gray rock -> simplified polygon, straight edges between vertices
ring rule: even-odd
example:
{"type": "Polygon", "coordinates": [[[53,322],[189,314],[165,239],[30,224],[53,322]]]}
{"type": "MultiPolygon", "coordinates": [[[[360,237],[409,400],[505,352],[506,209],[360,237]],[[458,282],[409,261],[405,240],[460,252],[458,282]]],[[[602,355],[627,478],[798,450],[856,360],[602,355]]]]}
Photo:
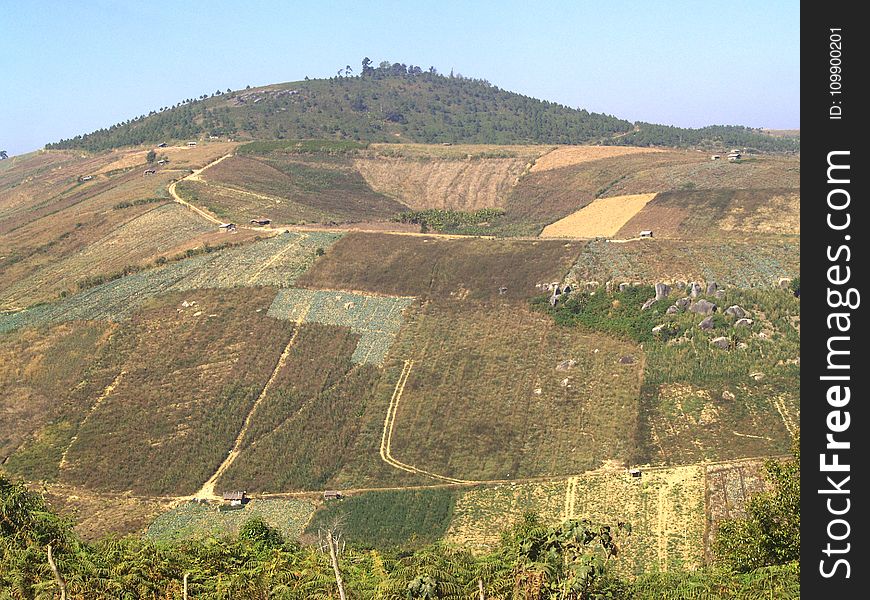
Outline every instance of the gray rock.
{"type": "Polygon", "coordinates": [[[671,315],[676,314],[680,312],[680,310],[676,305],[672,305],[666,310],[666,314],[671,315]]]}
{"type": "Polygon", "coordinates": [[[683,290],[686,288],[687,284],[685,281],[680,280],[675,283],[676,290],[683,290]]]}
{"type": "Polygon", "coordinates": [[[707,283],[706,293],[709,295],[713,295],[718,290],[718,286],[716,282],[712,281],[707,283]]]}
{"type": "Polygon", "coordinates": [[[737,327],[748,327],[752,326],[753,322],[753,320],[752,319],[744,318],[740,318],[735,322],[734,326],[737,327]]]}
{"type": "Polygon", "coordinates": [[[641,308],[641,310],[646,310],[650,308],[657,300],[656,298],[651,298],[644,302],[644,303],[641,308]]]}
{"type": "Polygon", "coordinates": [[[629,283],[623,282],[618,285],[619,292],[624,292],[631,288],[631,286],[629,283]]]}
{"type": "Polygon", "coordinates": [[[655,286],[656,300],[661,300],[665,298],[670,294],[671,288],[667,284],[663,283],[656,283],[655,286]]]}
{"type": "Polygon", "coordinates": [[[698,297],[701,293],[702,289],[700,285],[696,282],[691,282],[688,287],[689,291],[689,295],[693,298],[698,297]]]}
{"type": "Polygon", "coordinates": [[[652,333],[656,334],[660,333],[665,326],[663,323],[652,328],[652,333]]]}
{"type": "Polygon", "coordinates": [[[740,319],[746,316],[746,313],[744,309],[738,305],[732,305],[724,310],[724,314],[734,316],[740,319]]]}
{"type": "Polygon", "coordinates": [[[620,358],[619,361],[620,364],[624,364],[628,365],[633,364],[636,362],[634,357],[629,355],[625,355],[620,358]]]}
{"type": "Polygon", "coordinates": [[[712,339],[710,343],[715,346],[722,349],[726,349],[730,348],[731,342],[727,337],[718,337],[713,339],[712,339]]]}
{"type": "Polygon", "coordinates": [[[556,371],[565,371],[569,370],[574,367],[577,363],[577,361],[573,359],[569,359],[560,362],[556,367],[556,371]]]}
{"type": "Polygon", "coordinates": [[[701,299],[691,304],[688,308],[689,311],[699,314],[709,315],[717,310],[717,305],[713,303],[703,299],[701,299]]]}
{"type": "Polygon", "coordinates": [[[714,328],[713,318],[712,315],[702,320],[699,324],[699,328],[703,330],[709,330],[714,328]]]}
{"type": "Polygon", "coordinates": [[[679,309],[684,310],[690,305],[691,301],[692,300],[688,297],[684,297],[684,298],[679,299],[675,304],[679,309]]]}
{"type": "Polygon", "coordinates": [[[780,278],[778,282],[778,286],[782,289],[787,289],[790,287],[791,283],[791,279],[789,278],[780,278]]]}
{"type": "Polygon", "coordinates": [[[727,293],[723,290],[717,290],[715,293],[715,297],[718,299],[724,299],[727,293]]]}

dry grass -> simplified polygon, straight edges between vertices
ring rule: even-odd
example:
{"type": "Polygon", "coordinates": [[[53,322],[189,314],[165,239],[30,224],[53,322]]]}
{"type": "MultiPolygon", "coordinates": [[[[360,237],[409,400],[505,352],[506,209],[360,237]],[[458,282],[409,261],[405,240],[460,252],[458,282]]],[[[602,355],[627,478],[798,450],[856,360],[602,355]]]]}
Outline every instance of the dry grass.
{"type": "Polygon", "coordinates": [[[664,152],[664,150],[652,148],[641,148],[625,146],[564,146],[555,149],[548,153],[538,158],[529,171],[533,173],[555,169],[584,163],[597,160],[635,154],[657,152],[664,152]]]}
{"type": "Polygon", "coordinates": [[[640,230],[653,230],[656,238],[691,239],[714,233],[734,235],[752,234],[775,235],[798,235],[800,231],[800,194],[798,190],[784,189],[740,189],[730,190],[675,191],[659,194],[636,214],[616,233],[617,237],[631,238],[637,236],[640,230]]]}
{"type": "Polygon", "coordinates": [[[530,145],[467,144],[457,144],[453,145],[406,143],[396,144],[374,143],[369,145],[369,154],[380,156],[419,159],[462,160],[499,157],[504,158],[516,158],[530,162],[552,150],[554,146],[530,145]]]}
{"type": "Polygon", "coordinates": [[[432,208],[470,211],[503,206],[508,192],[526,168],[526,158],[487,158],[463,161],[453,160],[419,160],[403,158],[377,157],[354,160],[354,164],[372,189],[398,200],[412,209],[417,210],[432,208]]]}
{"type": "Polygon", "coordinates": [[[654,198],[656,194],[638,194],[633,195],[602,198],[595,201],[576,212],[544,228],[540,237],[578,238],[609,237],[613,236],[654,198]]]}
{"type": "Polygon", "coordinates": [[[154,167],[161,170],[174,169],[194,169],[202,167],[216,159],[234,150],[238,143],[216,142],[205,143],[201,142],[195,147],[191,148],[185,146],[172,146],[163,148],[151,147],[144,149],[125,149],[109,151],[106,156],[112,160],[92,174],[102,174],[113,170],[126,169],[136,166],[146,167],[146,154],[152,149],[160,156],[165,155],[169,161],[167,165],[154,167]]]}

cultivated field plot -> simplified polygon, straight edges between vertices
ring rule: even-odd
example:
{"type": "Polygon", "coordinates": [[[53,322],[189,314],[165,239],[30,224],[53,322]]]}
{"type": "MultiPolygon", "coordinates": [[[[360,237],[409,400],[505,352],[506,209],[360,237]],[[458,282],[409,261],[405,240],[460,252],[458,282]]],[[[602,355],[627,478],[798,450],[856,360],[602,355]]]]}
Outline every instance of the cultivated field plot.
{"type": "Polygon", "coordinates": [[[525,158],[488,158],[456,160],[420,159],[377,157],[355,159],[354,165],[372,189],[387,196],[394,198],[415,211],[432,208],[469,211],[503,206],[508,192],[527,168],[528,163],[525,158]]]}
{"type": "Polygon", "coordinates": [[[283,287],[291,285],[317,258],[317,250],[330,247],[341,235],[322,232],[287,233],[244,246],[225,249],[130,275],[86,290],[50,305],[41,305],[22,311],[0,315],[0,333],[23,327],[51,324],[74,320],[106,320],[119,321],[127,318],[150,299],[169,292],[207,288],[223,288],[261,286],[283,287]]]}
{"type": "Polygon", "coordinates": [[[476,160],[496,158],[522,159],[527,162],[531,162],[555,148],[555,146],[544,145],[456,144],[447,145],[437,144],[403,143],[399,144],[391,143],[373,143],[368,146],[368,151],[360,154],[392,158],[405,158],[419,160],[476,160]]]}
{"type": "Polygon", "coordinates": [[[279,291],[268,312],[268,316],[300,323],[316,323],[346,327],[361,337],[352,357],[354,363],[381,365],[403,321],[403,312],[412,302],[412,298],[366,296],[352,293],[319,291],[292,288],[279,291]]]}
{"type": "Polygon", "coordinates": [[[397,296],[465,300],[526,300],[540,293],[536,287],[537,283],[560,281],[584,245],[579,242],[465,239],[446,239],[432,237],[355,233],[346,236],[331,248],[329,252],[298,280],[298,286],[317,289],[350,290],[397,296]]]}
{"type": "Polygon", "coordinates": [[[324,222],[328,220],[328,215],[288,199],[250,191],[237,187],[203,181],[184,180],[176,186],[176,192],[186,201],[195,206],[204,208],[224,221],[231,222],[248,223],[253,219],[269,218],[275,222],[289,225],[324,222]]]}
{"type": "Polygon", "coordinates": [[[662,281],[714,281],[722,285],[741,288],[772,287],[782,277],[792,278],[800,274],[800,243],[797,237],[768,237],[748,238],[743,242],[716,237],[712,239],[699,239],[688,241],[666,240],[644,240],[622,244],[593,241],[585,245],[576,262],[571,268],[567,280],[579,282],[596,281],[635,282],[652,284],[662,281]]]}
{"type": "Polygon", "coordinates": [[[621,540],[619,557],[614,566],[622,574],[635,574],[648,571],[653,564],[660,570],[689,569],[701,566],[704,556],[705,508],[704,466],[688,466],[671,469],[643,469],[640,479],[633,478],[623,469],[584,474],[553,482],[506,484],[476,488],[460,493],[445,540],[477,552],[488,551],[497,546],[500,532],[519,520],[526,511],[536,511],[546,522],[557,523],[567,518],[585,518],[601,523],[628,522],[632,527],[631,535],[621,540]]]}
{"type": "Polygon", "coordinates": [[[17,473],[28,472],[43,475],[33,479],[50,479],[60,454],[46,467],[42,457],[52,444],[53,434],[61,436],[73,426],[64,417],[65,405],[80,397],[72,392],[87,376],[94,357],[106,341],[109,330],[108,324],[90,323],[68,323],[51,328],[26,330],[0,336],[0,388],[2,392],[2,408],[0,412],[0,462],[6,470],[17,473]]]}
{"type": "Polygon", "coordinates": [[[330,501],[317,512],[306,530],[308,534],[316,536],[319,528],[340,520],[345,537],[351,543],[383,549],[416,548],[439,541],[444,535],[453,516],[454,505],[459,492],[453,489],[438,488],[430,489],[389,490],[368,492],[351,496],[340,501],[330,501]]]}
{"type": "MultiPolygon", "coordinates": [[[[280,222],[287,221],[314,220],[356,221],[371,219],[386,219],[405,209],[404,205],[372,190],[354,166],[350,158],[323,154],[302,155],[275,152],[262,155],[234,156],[210,168],[203,173],[205,181],[265,196],[262,209],[269,212],[265,216],[280,222]],[[306,212],[300,215],[293,208],[304,207],[306,212]],[[274,200],[290,201],[286,207],[274,200]]],[[[231,204],[216,207],[234,217],[243,215],[231,204]]],[[[251,213],[250,198],[243,195],[240,199],[247,213],[251,213]]]]}
{"type": "Polygon", "coordinates": [[[768,189],[800,189],[800,158],[771,155],[750,156],[734,163],[722,160],[711,161],[708,154],[686,151],[685,156],[692,159],[677,163],[654,165],[634,171],[611,185],[605,195],[619,195],[654,192],[729,189],[761,190],[768,189]]]}
{"type": "Polygon", "coordinates": [[[380,370],[370,365],[354,363],[352,357],[360,338],[348,328],[315,324],[302,324],[299,328],[283,367],[278,371],[270,388],[252,416],[250,426],[242,441],[240,454],[218,482],[218,489],[241,489],[261,491],[315,490],[333,486],[334,479],[345,464],[369,449],[360,449],[358,439],[363,415],[372,403],[376,384],[381,376],[380,370]]]}
{"type": "Polygon", "coordinates": [[[656,194],[636,194],[638,195],[618,196],[597,199],[576,212],[544,228],[540,236],[544,238],[550,237],[563,238],[567,237],[580,238],[609,237],[613,236],[654,198],[656,194]]]}
{"type": "Polygon", "coordinates": [[[504,206],[507,220],[535,224],[541,228],[580,209],[597,198],[612,195],[651,193],[664,190],[652,188],[627,191],[616,193],[612,191],[617,183],[653,167],[667,167],[689,163],[697,164],[701,159],[697,153],[666,151],[654,152],[632,153],[549,169],[533,171],[522,177],[510,193],[504,206]]]}
{"type": "Polygon", "coordinates": [[[118,271],[128,265],[137,266],[160,255],[164,255],[205,233],[211,232],[214,228],[203,220],[190,218],[185,209],[177,204],[166,204],[153,209],[123,224],[101,239],[95,241],[76,254],[48,264],[29,277],[6,288],[0,292],[0,304],[26,306],[36,301],[56,297],[59,290],[75,290],[76,282],[92,276],[118,271]]]}
{"type": "Polygon", "coordinates": [[[153,541],[173,542],[182,540],[233,537],[237,536],[243,524],[249,519],[259,518],[278,530],[289,540],[297,539],[314,512],[314,506],[310,501],[291,499],[253,499],[240,510],[221,510],[219,506],[211,504],[205,505],[194,502],[188,502],[160,515],[148,526],[145,536],[153,541]]]}
{"type": "Polygon", "coordinates": [[[154,302],[121,327],[104,348],[100,369],[115,376],[103,395],[95,397],[90,412],[81,423],[63,459],[60,481],[93,489],[120,491],[129,490],[142,495],[176,495],[193,493],[206,481],[228,453],[247,413],[270,376],[293,331],[289,324],[266,317],[265,310],[274,295],[272,288],[236,290],[208,290],[171,294],[154,302]]]}
{"type": "Polygon", "coordinates": [[[670,192],[659,194],[628,221],[616,235],[623,238],[636,237],[641,230],[652,230],[657,238],[695,239],[708,235],[747,234],[780,235],[786,234],[800,235],[800,192],[793,189],[753,189],[749,190],[713,190],[670,192]]]}
{"type": "Polygon", "coordinates": [[[413,366],[396,404],[391,435],[392,456],[398,461],[443,476],[468,480],[493,480],[576,473],[599,467],[606,460],[627,461],[633,452],[643,354],[637,345],[598,334],[588,334],[573,328],[556,326],[549,317],[520,306],[476,306],[466,303],[430,303],[410,315],[390,355],[413,360],[413,366]],[[620,364],[620,359],[631,356],[631,364],[620,364]]]}
{"type": "Polygon", "coordinates": [[[644,148],[625,146],[561,146],[537,158],[530,170],[533,173],[561,168],[603,159],[612,158],[632,154],[637,154],[655,152],[664,152],[664,150],[652,148],[644,148]]]}

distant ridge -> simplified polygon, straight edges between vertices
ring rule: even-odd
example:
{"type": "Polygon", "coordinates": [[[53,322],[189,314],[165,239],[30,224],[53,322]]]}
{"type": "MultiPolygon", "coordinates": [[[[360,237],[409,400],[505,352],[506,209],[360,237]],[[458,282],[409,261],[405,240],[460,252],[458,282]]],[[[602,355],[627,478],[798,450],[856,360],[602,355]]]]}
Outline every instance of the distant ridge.
{"type": "Polygon", "coordinates": [[[713,126],[691,129],[629,121],[502,90],[485,80],[437,73],[434,68],[424,71],[420,67],[384,62],[376,68],[365,60],[361,75],[351,76],[353,70],[342,69],[339,76],[207,94],[83,135],[46,145],[46,149],[80,149],[94,152],[119,147],[211,136],[244,139],[280,139],[325,138],[388,142],[507,144],[596,144],[686,147],[721,149],[724,145],[767,151],[799,151],[799,138],[772,136],[744,126],[713,126]]]}

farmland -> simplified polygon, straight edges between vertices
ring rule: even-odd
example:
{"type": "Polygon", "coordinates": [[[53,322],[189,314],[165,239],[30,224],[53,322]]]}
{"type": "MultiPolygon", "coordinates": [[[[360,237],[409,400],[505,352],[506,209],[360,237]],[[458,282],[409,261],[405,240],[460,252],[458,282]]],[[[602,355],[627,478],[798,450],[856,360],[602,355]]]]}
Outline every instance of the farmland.
{"type": "Polygon", "coordinates": [[[479,307],[454,303],[430,303],[408,316],[408,324],[397,340],[392,355],[415,360],[396,412],[391,451],[399,461],[448,477],[477,480],[502,479],[575,473],[598,467],[604,460],[629,460],[636,421],[642,354],[638,346],[599,335],[592,335],[554,325],[550,319],[521,307],[507,305],[479,307]],[[632,364],[618,364],[623,356],[633,356],[632,364]]]}
{"type": "Polygon", "coordinates": [[[742,288],[772,287],[783,277],[792,278],[800,274],[800,246],[798,237],[733,239],[716,238],[711,239],[677,240],[645,240],[622,244],[591,241],[585,245],[576,262],[570,269],[567,280],[573,282],[633,282],[653,284],[660,281],[715,281],[721,285],[742,288]]]}
{"type": "Polygon", "coordinates": [[[274,318],[307,323],[316,323],[346,327],[360,335],[360,340],[351,358],[354,363],[381,365],[388,350],[402,323],[402,312],[411,302],[411,298],[365,296],[351,293],[315,291],[302,289],[286,289],[279,292],[269,309],[268,315],[274,318]]]}
{"type": "Polygon", "coordinates": [[[525,300],[540,292],[534,287],[539,283],[559,281],[582,247],[582,243],[543,241],[460,239],[353,233],[338,242],[297,281],[298,286],[316,289],[353,290],[387,295],[460,300],[525,300]]]}
{"type": "Polygon", "coordinates": [[[318,511],[306,530],[309,535],[316,535],[319,529],[340,522],[347,541],[364,546],[383,549],[394,548],[417,548],[440,540],[450,524],[458,492],[450,489],[420,489],[422,490],[376,491],[352,496],[342,500],[330,501],[318,511]]]}
{"type": "Polygon", "coordinates": [[[160,515],[148,526],[145,536],[150,539],[163,542],[193,539],[236,537],[247,519],[259,518],[278,530],[290,540],[299,537],[314,511],[314,505],[308,501],[289,499],[253,499],[240,510],[221,510],[219,506],[187,502],[160,515]]]}
{"type": "Polygon", "coordinates": [[[574,237],[581,238],[610,237],[615,235],[627,223],[654,198],[655,194],[639,194],[626,196],[613,196],[596,200],[574,213],[545,227],[541,233],[541,237],[574,237]]]}
{"type": "Polygon", "coordinates": [[[212,473],[230,447],[246,413],[272,371],[293,329],[264,315],[273,293],[269,288],[242,292],[219,290],[169,294],[134,316],[111,340],[101,358],[102,370],[114,377],[111,392],[94,405],[87,419],[83,420],[66,455],[60,481],[103,490],[132,490],[136,493],[156,495],[192,493],[212,473]]]}
{"type": "Polygon", "coordinates": [[[660,194],[634,215],[616,235],[620,237],[635,237],[640,230],[653,230],[657,238],[695,239],[702,235],[714,234],[718,236],[754,234],[775,235],[800,234],[800,196],[798,191],[793,189],[778,189],[726,190],[716,190],[667,192],[660,194]]]}
{"type": "Polygon", "coordinates": [[[191,290],[201,288],[226,288],[248,286],[288,286],[315,261],[318,249],[324,249],[340,238],[337,234],[313,232],[283,234],[251,244],[226,249],[135,273],[80,292],[54,303],[0,316],[0,332],[28,326],[38,326],[78,319],[87,320],[123,320],[150,299],[171,291],[191,290]]]}

